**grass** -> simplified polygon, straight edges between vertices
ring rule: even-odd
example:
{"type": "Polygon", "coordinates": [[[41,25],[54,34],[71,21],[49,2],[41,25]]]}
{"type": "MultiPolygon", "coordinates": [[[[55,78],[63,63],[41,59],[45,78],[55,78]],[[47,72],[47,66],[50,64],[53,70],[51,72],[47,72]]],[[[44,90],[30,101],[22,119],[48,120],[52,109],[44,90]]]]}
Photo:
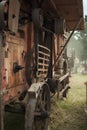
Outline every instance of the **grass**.
{"type": "Polygon", "coordinates": [[[87,81],[87,77],[86,75],[82,75],[78,74],[79,75],[72,75],[71,79],[69,80],[71,81],[70,84],[71,88],[69,92],[68,97],[66,100],[60,101],[57,100],[55,96],[53,100],[52,98],[52,106],[51,123],[51,130],[87,130],[87,124],[86,115],[84,111],[84,108],[86,95],[84,82],[87,81]],[[55,101],[57,102],[54,102],[55,101]]]}

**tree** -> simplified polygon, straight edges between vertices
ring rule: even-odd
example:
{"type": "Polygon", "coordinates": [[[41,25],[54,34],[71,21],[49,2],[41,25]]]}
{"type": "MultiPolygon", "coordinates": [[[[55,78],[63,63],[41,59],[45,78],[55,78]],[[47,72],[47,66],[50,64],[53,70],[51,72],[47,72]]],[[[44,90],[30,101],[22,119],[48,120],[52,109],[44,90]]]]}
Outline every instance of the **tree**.
{"type": "Polygon", "coordinates": [[[79,58],[81,59],[79,60],[87,60],[87,16],[85,16],[84,23],[84,30],[80,31],[76,31],[74,34],[74,37],[78,38],[77,39],[80,43],[82,47],[81,54],[79,58]]]}

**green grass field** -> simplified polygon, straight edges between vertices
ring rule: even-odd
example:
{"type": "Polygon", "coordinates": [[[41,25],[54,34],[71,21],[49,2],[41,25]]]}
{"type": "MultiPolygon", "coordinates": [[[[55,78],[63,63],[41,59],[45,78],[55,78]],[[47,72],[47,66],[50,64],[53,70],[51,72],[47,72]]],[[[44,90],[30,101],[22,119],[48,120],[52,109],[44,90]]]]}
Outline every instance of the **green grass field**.
{"type": "Polygon", "coordinates": [[[71,89],[69,90],[68,97],[67,99],[62,101],[63,100],[59,101],[56,98],[56,96],[52,101],[52,106],[51,123],[51,130],[87,130],[87,119],[86,115],[84,111],[85,102],[86,98],[86,92],[84,82],[87,81],[87,76],[85,75],[81,75],[77,74],[79,75],[72,75],[71,80],[70,78],[70,83],[71,89]],[[56,102],[53,101],[56,100],[56,102]]]}

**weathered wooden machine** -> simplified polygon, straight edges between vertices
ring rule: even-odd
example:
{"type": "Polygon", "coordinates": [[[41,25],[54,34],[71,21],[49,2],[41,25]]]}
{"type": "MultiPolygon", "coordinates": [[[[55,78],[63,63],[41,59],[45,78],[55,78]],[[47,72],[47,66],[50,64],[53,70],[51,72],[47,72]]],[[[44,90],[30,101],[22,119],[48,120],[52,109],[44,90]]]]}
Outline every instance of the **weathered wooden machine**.
{"type": "Polygon", "coordinates": [[[13,112],[20,113],[25,113],[25,130],[48,130],[48,123],[50,112],[50,93],[58,93],[58,98],[61,92],[63,97],[66,97],[67,91],[69,88],[69,77],[67,59],[67,48],[66,46],[73,33],[77,29],[83,29],[83,21],[79,20],[83,17],[82,6],[82,1],[74,0],[73,1],[67,0],[66,1],[62,0],[5,0],[1,0],[0,5],[0,130],[4,130],[3,120],[4,116],[3,115],[3,111],[13,112]],[[73,30],[69,38],[64,35],[65,31],[73,30]],[[20,105],[21,110],[14,107],[17,103],[20,105]],[[80,23],[78,27],[76,26],[78,22],[80,23]],[[74,7],[76,12],[74,12],[73,7],[74,7]]]}

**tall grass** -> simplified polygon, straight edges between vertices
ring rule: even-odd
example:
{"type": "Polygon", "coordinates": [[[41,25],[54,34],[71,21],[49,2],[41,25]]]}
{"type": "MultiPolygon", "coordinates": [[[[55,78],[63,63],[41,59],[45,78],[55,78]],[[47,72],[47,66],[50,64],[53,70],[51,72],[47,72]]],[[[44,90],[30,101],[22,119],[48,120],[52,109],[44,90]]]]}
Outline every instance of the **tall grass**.
{"type": "Polygon", "coordinates": [[[51,130],[87,130],[87,126],[86,115],[84,111],[84,107],[86,98],[86,94],[84,82],[87,81],[87,77],[86,75],[82,75],[78,74],[79,75],[72,75],[71,79],[70,80],[70,84],[71,88],[69,92],[68,97],[66,100],[60,101],[57,100],[55,96],[53,100],[52,98],[52,106],[51,123],[51,130]]]}

